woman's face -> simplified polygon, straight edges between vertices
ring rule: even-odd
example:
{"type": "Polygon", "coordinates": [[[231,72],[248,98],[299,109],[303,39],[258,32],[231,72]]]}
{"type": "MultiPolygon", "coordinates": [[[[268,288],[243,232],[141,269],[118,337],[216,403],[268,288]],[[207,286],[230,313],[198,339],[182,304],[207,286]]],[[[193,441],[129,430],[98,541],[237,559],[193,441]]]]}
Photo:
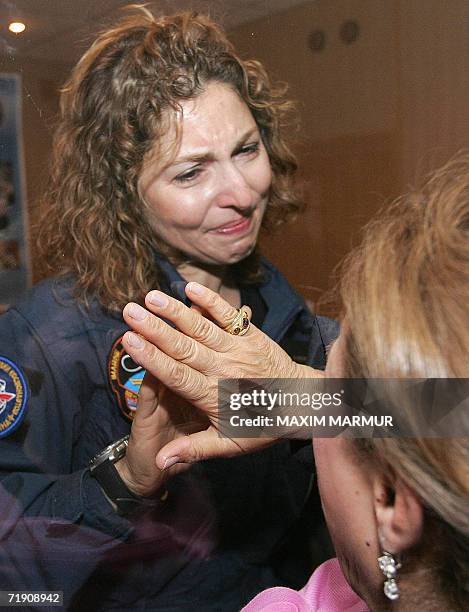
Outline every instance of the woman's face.
{"type": "Polygon", "coordinates": [[[147,164],[140,178],[140,191],[149,208],[150,221],[160,239],[186,254],[192,261],[218,265],[233,264],[243,259],[254,249],[267,203],[272,178],[269,160],[256,123],[248,107],[235,91],[225,84],[211,82],[198,98],[181,102],[180,129],[180,142],[175,152],[176,130],[173,120],[163,137],[159,139],[153,156],[147,164]]]}
{"type": "MultiPolygon", "coordinates": [[[[375,599],[382,586],[383,578],[378,568],[377,559],[380,554],[374,505],[372,475],[369,468],[358,457],[351,440],[343,438],[313,439],[313,445],[321,499],[326,519],[338,558],[347,580],[358,594],[369,603],[375,599]]],[[[326,375],[332,378],[343,377],[342,359],[343,333],[332,347],[327,364],[326,375]]]]}

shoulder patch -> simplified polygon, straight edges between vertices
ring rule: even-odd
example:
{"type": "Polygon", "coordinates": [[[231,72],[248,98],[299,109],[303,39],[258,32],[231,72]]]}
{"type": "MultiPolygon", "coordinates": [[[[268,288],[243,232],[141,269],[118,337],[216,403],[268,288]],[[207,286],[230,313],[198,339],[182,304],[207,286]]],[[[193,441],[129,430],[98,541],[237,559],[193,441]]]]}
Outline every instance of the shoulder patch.
{"type": "Polygon", "coordinates": [[[24,417],[26,404],[28,397],[28,388],[24,376],[18,367],[7,358],[0,356],[0,438],[8,436],[14,430],[18,427],[24,417]]]}
{"type": "Polygon", "coordinates": [[[137,407],[138,394],[145,372],[143,367],[135,363],[132,359],[126,352],[121,342],[122,335],[114,342],[109,356],[108,365],[108,378],[111,389],[118,403],[120,409],[126,418],[132,421],[137,407]]]}

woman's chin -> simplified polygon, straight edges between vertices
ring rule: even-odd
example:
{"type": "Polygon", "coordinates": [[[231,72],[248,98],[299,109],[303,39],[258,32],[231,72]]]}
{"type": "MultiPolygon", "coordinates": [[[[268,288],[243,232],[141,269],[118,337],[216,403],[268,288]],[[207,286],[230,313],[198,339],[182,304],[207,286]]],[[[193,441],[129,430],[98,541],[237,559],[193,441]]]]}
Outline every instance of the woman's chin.
{"type": "Polygon", "coordinates": [[[256,245],[256,242],[245,245],[239,245],[240,248],[235,248],[224,252],[213,253],[213,255],[206,258],[203,263],[210,263],[216,265],[221,265],[223,266],[236,264],[247,258],[255,249],[256,245]]]}
{"type": "Polygon", "coordinates": [[[254,250],[256,246],[255,242],[254,244],[250,245],[249,248],[232,253],[228,262],[227,263],[231,264],[235,264],[240,262],[247,258],[254,250]]]}

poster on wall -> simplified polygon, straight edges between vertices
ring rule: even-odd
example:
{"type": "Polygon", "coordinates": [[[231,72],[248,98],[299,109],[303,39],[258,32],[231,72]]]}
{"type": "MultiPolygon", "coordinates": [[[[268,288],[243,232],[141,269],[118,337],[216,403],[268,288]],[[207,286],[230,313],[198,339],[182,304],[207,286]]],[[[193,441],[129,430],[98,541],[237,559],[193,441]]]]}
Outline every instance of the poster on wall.
{"type": "Polygon", "coordinates": [[[23,294],[30,284],[30,271],[27,233],[27,214],[24,165],[22,141],[21,77],[17,74],[8,74],[0,73],[0,310],[13,303],[23,294]]]}

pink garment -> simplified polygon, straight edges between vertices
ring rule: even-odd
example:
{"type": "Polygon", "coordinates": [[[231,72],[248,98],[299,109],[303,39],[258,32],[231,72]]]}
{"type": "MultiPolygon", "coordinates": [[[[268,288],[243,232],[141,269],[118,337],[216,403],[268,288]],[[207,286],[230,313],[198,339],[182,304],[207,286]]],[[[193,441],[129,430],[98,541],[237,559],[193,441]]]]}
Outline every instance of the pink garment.
{"type": "Polygon", "coordinates": [[[337,559],[330,559],[317,568],[303,589],[299,591],[284,587],[276,587],[268,589],[260,593],[243,608],[241,612],[370,612],[364,601],[359,598],[346,581],[337,559]]]}

